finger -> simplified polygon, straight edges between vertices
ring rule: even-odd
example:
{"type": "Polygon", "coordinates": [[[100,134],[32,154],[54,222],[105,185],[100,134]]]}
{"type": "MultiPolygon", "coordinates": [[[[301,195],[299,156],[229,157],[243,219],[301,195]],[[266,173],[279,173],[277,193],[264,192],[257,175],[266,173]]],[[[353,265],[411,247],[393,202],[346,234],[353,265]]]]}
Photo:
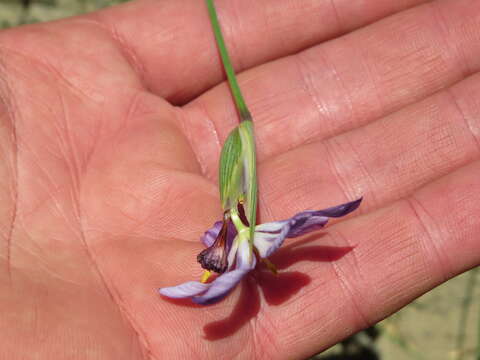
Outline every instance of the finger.
{"type": "Polygon", "coordinates": [[[260,182],[260,203],[265,205],[261,209],[262,221],[285,218],[305,209],[316,209],[364,196],[361,211],[369,211],[406,196],[425,184],[473,161],[480,159],[480,89],[480,74],[476,74],[452,87],[368,125],[325,140],[305,145],[266,161],[259,166],[260,182]]]}
{"type": "MultiPolygon", "coordinates": [[[[152,91],[176,103],[183,103],[221,81],[224,77],[210,25],[204,1],[192,0],[179,1],[137,1],[92,15],[92,18],[98,20],[106,26],[116,41],[136,66],[141,75],[146,86],[152,91]]],[[[302,1],[301,5],[283,0],[266,0],[262,1],[248,0],[216,1],[220,19],[235,67],[239,70],[245,69],[278,57],[293,53],[319,42],[346,32],[382,17],[423,2],[426,0],[387,1],[373,1],[355,4],[345,0],[329,1],[302,1]]]]}
{"type": "Polygon", "coordinates": [[[480,211],[480,183],[476,180],[480,175],[480,162],[475,162],[418,191],[412,196],[389,207],[332,227],[327,232],[327,236],[310,244],[339,246],[354,245],[354,250],[335,262],[299,262],[288,268],[311,275],[312,281],[289,302],[278,307],[272,306],[262,313],[255,323],[256,334],[260,334],[275,329],[275,336],[268,337],[271,342],[261,348],[265,355],[282,354],[284,358],[304,357],[324,349],[349,335],[382,319],[422,294],[450,278],[479,264],[480,260],[480,244],[478,236],[480,229],[480,218],[476,216],[480,211]]]}
{"type": "MultiPolygon", "coordinates": [[[[480,66],[480,24],[478,20],[480,12],[480,3],[470,0],[436,2],[412,9],[395,15],[338,39],[317,46],[296,55],[247,71],[240,76],[240,85],[245,91],[246,99],[254,116],[260,160],[307,142],[332,136],[341,132],[363,125],[450,85],[479,70],[480,66]]],[[[194,135],[198,128],[210,124],[210,130],[201,141],[192,137],[192,141],[205,169],[214,177],[215,157],[206,158],[203,154],[220,151],[215,144],[222,141],[238,120],[228,89],[224,83],[193,102],[187,108],[186,125],[194,135]]]]}

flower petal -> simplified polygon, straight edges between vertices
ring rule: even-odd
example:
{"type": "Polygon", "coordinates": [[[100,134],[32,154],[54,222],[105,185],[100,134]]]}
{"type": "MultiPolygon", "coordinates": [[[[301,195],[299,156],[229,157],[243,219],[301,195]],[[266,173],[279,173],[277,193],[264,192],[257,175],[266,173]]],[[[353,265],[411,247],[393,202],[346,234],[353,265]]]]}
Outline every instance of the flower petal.
{"type": "Polygon", "coordinates": [[[300,236],[305,234],[319,229],[325,226],[329,219],[327,216],[320,216],[318,211],[305,211],[295,215],[289,223],[290,227],[286,236],[290,238],[300,236]]]}
{"type": "Polygon", "coordinates": [[[235,270],[227,272],[221,275],[213,281],[207,291],[203,294],[199,296],[194,296],[192,299],[195,303],[205,305],[216,303],[225,297],[241,280],[245,275],[255,267],[256,262],[255,257],[251,254],[249,246],[247,242],[242,242],[239,246],[237,254],[237,265],[235,270]]]}
{"type": "Polygon", "coordinates": [[[290,225],[290,229],[287,235],[288,238],[297,237],[324,227],[328,221],[328,218],[333,217],[335,218],[344,216],[357,209],[363,199],[359,197],[359,199],[329,208],[316,211],[305,211],[295,215],[291,220],[293,220],[290,225]]]}
{"type": "Polygon", "coordinates": [[[202,295],[193,297],[191,300],[198,304],[207,305],[212,304],[219,301],[225,297],[240,281],[250,270],[240,269],[227,272],[221,275],[213,281],[207,291],[202,295]]]}
{"type": "Polygon", "coordinates": [[[239,244],[238,237],[235,237],[235,238],[233,241],[232,245],[229,250],[227,261],[228,265],[227,271],[229,271],[232,267],[235,262],[235,260],[239,244]]]}
{"type": "Polygon", "coordinates": [[[186,298],[198,295],[205,291],[209,288],[211,284],[206,284],[195,281],[191,281],[175,286],[171,287],[167,287],[159,289],[159,294],[172,298],[186,298]]]}
{"type": "Polygon", "coordinates": [[[256,263],[256,259],[251,249],[250,244],[246,241],[239,241],[236,260],[236,269],[246,269],[251,270],[255,267],[256,263]]]}
{"type": "Polygon", "coordinates": [[[316,210],[317,215],[321,216],[332,217],[341,217],[346,215],[352,212],[358,208],[360,204],[364,197],[360,197],[359,199],[339,205],[335,206],[325,209],[317,211],[316,210]]]}
{"type": "MultiPolygon", "coordinates": [[[[222,227],[223,221],[218,221],[200,237],[200,241],[207,247],[212,246],[216,239],[222,227]]],[[[234,225],[230,222],[228,227],[227,240],[227,248],[231,247],[231,244],[237,233],[234,225]]]]}
{"type": "Polygon", "coordinates": [[[287,236],[289,232],[291,226],[289,221],[280,221],[276,222],[268,223],[257,225],[255,229],[254,245],[258,252],[261,258],[265,258],[271,255],[275,251],[282,245],[284,240],[287,236]],[[271,230],[276,229],[278,230],[271,230]]]}
{"type": "Polygon", "coordinates": [[[256,225],[255,232],[254,244],[262,258],[270,256],[275,251],[282,245],[286,237],[290,238],[300,236],[319,229],[326,225],[330,217],[341,217],[357,209],[363,199],[361,198],[354,201],[325,209],[316,211],[311,210],[302,212],[295,215],[291,218],[286,220],[256,225]]]}
{"type": "Polygon", "coordinates": [[[222,227],[223,222],[222,221],[218,221],[214,223],[213,227],[209,229],[201,236],[200,241],[207,247],[208,247],[212,246],[216,239],[222,227]]]}

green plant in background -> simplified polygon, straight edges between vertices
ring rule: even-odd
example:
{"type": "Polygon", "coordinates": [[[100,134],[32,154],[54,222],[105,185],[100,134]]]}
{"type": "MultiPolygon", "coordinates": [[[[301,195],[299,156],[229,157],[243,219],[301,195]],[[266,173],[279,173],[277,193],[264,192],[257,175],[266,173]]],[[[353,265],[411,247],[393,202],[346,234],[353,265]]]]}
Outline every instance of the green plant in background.
{"type": "MultiPolygon", "coordinates": [[[[455,349],[456,355],[455,360],[465,360],[465,344],[467,329],[467,325],[470,312],[472,305],[473,300],[474,292],[476,286],[478,274],[478,268],[477,268],[470,271],[465,289],[464,297],[462,303],[461,315],[460,316],[457,336],[456,339],[455,349]]],[[[477,345],[477,359],[480,359],[480,355],[478,349],[478,343],[477,345]]],[[[479,322],[480,325],[480,319],[479,322]]]]}
{"type": "Polygon", "coordinates": [[[0,28],[5,28],[44,21],[48,21],[75,15],[91,11],[128,1],[126,0],[0,0],[0,28]]]}
{"type": "Polygon", "coordinates": [[[382,334],[382,329],[377,325],[364,330],[344,340],[336,346],[336,351],[328,351],[322,354],[319,354],[309,359],[311,360],[380,360],[381,357],[377,348],[377,341],[382,334]]]}
{"type": "Polygon", "coordinates": [[[12,24],[7,20],[2,19],[1,21],[0,19],[0,28],[7,28],[12,26],[12,24]]]}
{"type": "MultiPolygon", "coordinates": [[[[477,338],[476,355],[476,360],[480,360],[480,316],[478,316],[477,324],[477,338]]],[[[480,314],[480,309],[479,307],[477,314],[480,314]]]]}

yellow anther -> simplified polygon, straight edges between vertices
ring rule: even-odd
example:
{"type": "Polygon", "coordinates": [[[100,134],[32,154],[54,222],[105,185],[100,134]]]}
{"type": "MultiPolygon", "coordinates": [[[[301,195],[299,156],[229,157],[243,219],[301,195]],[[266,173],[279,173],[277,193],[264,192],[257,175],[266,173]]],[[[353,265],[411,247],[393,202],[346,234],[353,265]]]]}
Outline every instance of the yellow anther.
{"type": "Polygon", "coordinates": [[[276,265],[266,258],[261,258],[259,253],[257,248],[253,246],[253,250],[259,259],[260,257],[261,259],[261,260],[274,275],[278,275],[278,271],[276,265]]]}
{"type": "Polygon", "coordinates": [[[265,258],[262,260],[267,267],[273,274],[277,275],[278,272],[276,266],[269,260],[265,258]]]}
{"type": "Polygon", "coordinates": [[[200,282],[202,283],[206,283],[212,274],[211,271],[205,270],[201,277],[200,282]]]}

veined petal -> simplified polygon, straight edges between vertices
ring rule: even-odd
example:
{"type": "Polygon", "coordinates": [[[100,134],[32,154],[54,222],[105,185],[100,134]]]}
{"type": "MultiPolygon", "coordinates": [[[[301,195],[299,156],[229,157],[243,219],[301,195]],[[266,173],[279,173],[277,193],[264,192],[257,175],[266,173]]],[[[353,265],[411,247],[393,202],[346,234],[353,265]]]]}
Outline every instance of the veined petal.
{"type": "Polygon", "coordinates": [[[327,216],[321,216],[318,211],[305,211],[295,215],[295,216],[291,218],[289,231],[286,236],[290,238],[300,236],[305,234],[319,229],[325,226],[329,219],[327,216]]]}
{"type": "Polygon", "coordinates": [[[214,223],[213,227],[209,229],[200,237],[200,241],[207,247],[208,247],[212,246],[216,239],[222,227],[222,221],[218,221],[214,223]]]}
{"type": "Polygon", "coordinates": [[[290,230],[291,226],[291,220],[285,220],[281,221],[261,224],[256,226],[255,230],[254,241],[254,245],[258,252],[261,258],[265,258],[271,255],[275,251],[282,245],[284,240],[287,236],[290,230]]]}
{"type": "Polygon", "coordinates": [[[209,288],[211,284],[206,284],[195,281],[191,281],[175,286],[171,287],[167,287],[159,289],[159,294],[172,298],[186,298],[198,295],[205,291],[209,288]]]}
{"type": "MultiPolygon", "coordinates": [[[[218,221],[200,237],[200,241],[207,247],[212,246],[216,239],[222,227],[222,221],[218,221]]],[[[231,244],[237,233],[235,226],[230,222],[228,226],[227,241],[227,248],[231,247],[231,244]]]]}
{"type": "Polygon", "coordinates": [[[229,250],[227,261],[228,261],[228,266],[227,271],[229,271],[232,267],[235,262],[235,259],[237,252],[239,244],[238,238],[236,237],[233,241],[232,245],[229,250]]]}
{"type": "Polygon", "coordinates": [[[262,258],[270,256],[275,251],[282,245],[286,237],[290,238],[300,236],[319,229],[326,225],[330,217],[341,217],[357,209],[363,199],[361,198],[354,201],[325,209],[316,211],[312,210],[302,212],[295,215],[291,218],[287,220],[280,221],[262,224],[256,226],[255,231],[254,244],[259,253],[262,258]]]}
{"type": "Polygon", "coordinates": [[[357,209],[363,199],[359,197],[359,199],[349,202],[325,209],[314,211],[305,211],[297,214],[291,219],[290,228],[287,236],[288,238],[297,237],[324,227],[328,221],[328,218],[335,218],[344,216],[357,209]]]}
{"type": "Polygon", "coordinates": [[[251,249],[249,242],[245,241],[239,241],[236,260],[236,269],[246,269],[251,270],[255,267],[256,263],[256,259],[251,249]]]}
{"type": "Polygon", "coordinates": [[[236,269],[232,271],[229,271],[221,275],[212,282],[206,292],[199,296],[194,296],[191,300],[198,304],[208,305],[219,301],[225,297],[241,280],[245,275],[255,267],[256,260],[252,253],[250,255],[245,251],[245,247],[250,252],[248,242],[241,242],[237,251],[237,260],[236,269]]]}
{"type": "Polygon", "coordinates": [[[250,269],[237,269],[232,271],[227,272],[221,275],[210,284],[211,285],[205,293],[199,296],[193,296],[192,301],[198,304],[207,305],[212,304],[219,301],[225,297],[240,281],[250,269]]]}
{"type": "Polygon", "coordinates": [[[341,217],[346,215],[352,212],[358,208],[360,204],[364,197],[360,197],[359,199],[339,205],[335,206],[325,209],[316,211],[316,212],[318,216],[334,217],[341,217]]]}

